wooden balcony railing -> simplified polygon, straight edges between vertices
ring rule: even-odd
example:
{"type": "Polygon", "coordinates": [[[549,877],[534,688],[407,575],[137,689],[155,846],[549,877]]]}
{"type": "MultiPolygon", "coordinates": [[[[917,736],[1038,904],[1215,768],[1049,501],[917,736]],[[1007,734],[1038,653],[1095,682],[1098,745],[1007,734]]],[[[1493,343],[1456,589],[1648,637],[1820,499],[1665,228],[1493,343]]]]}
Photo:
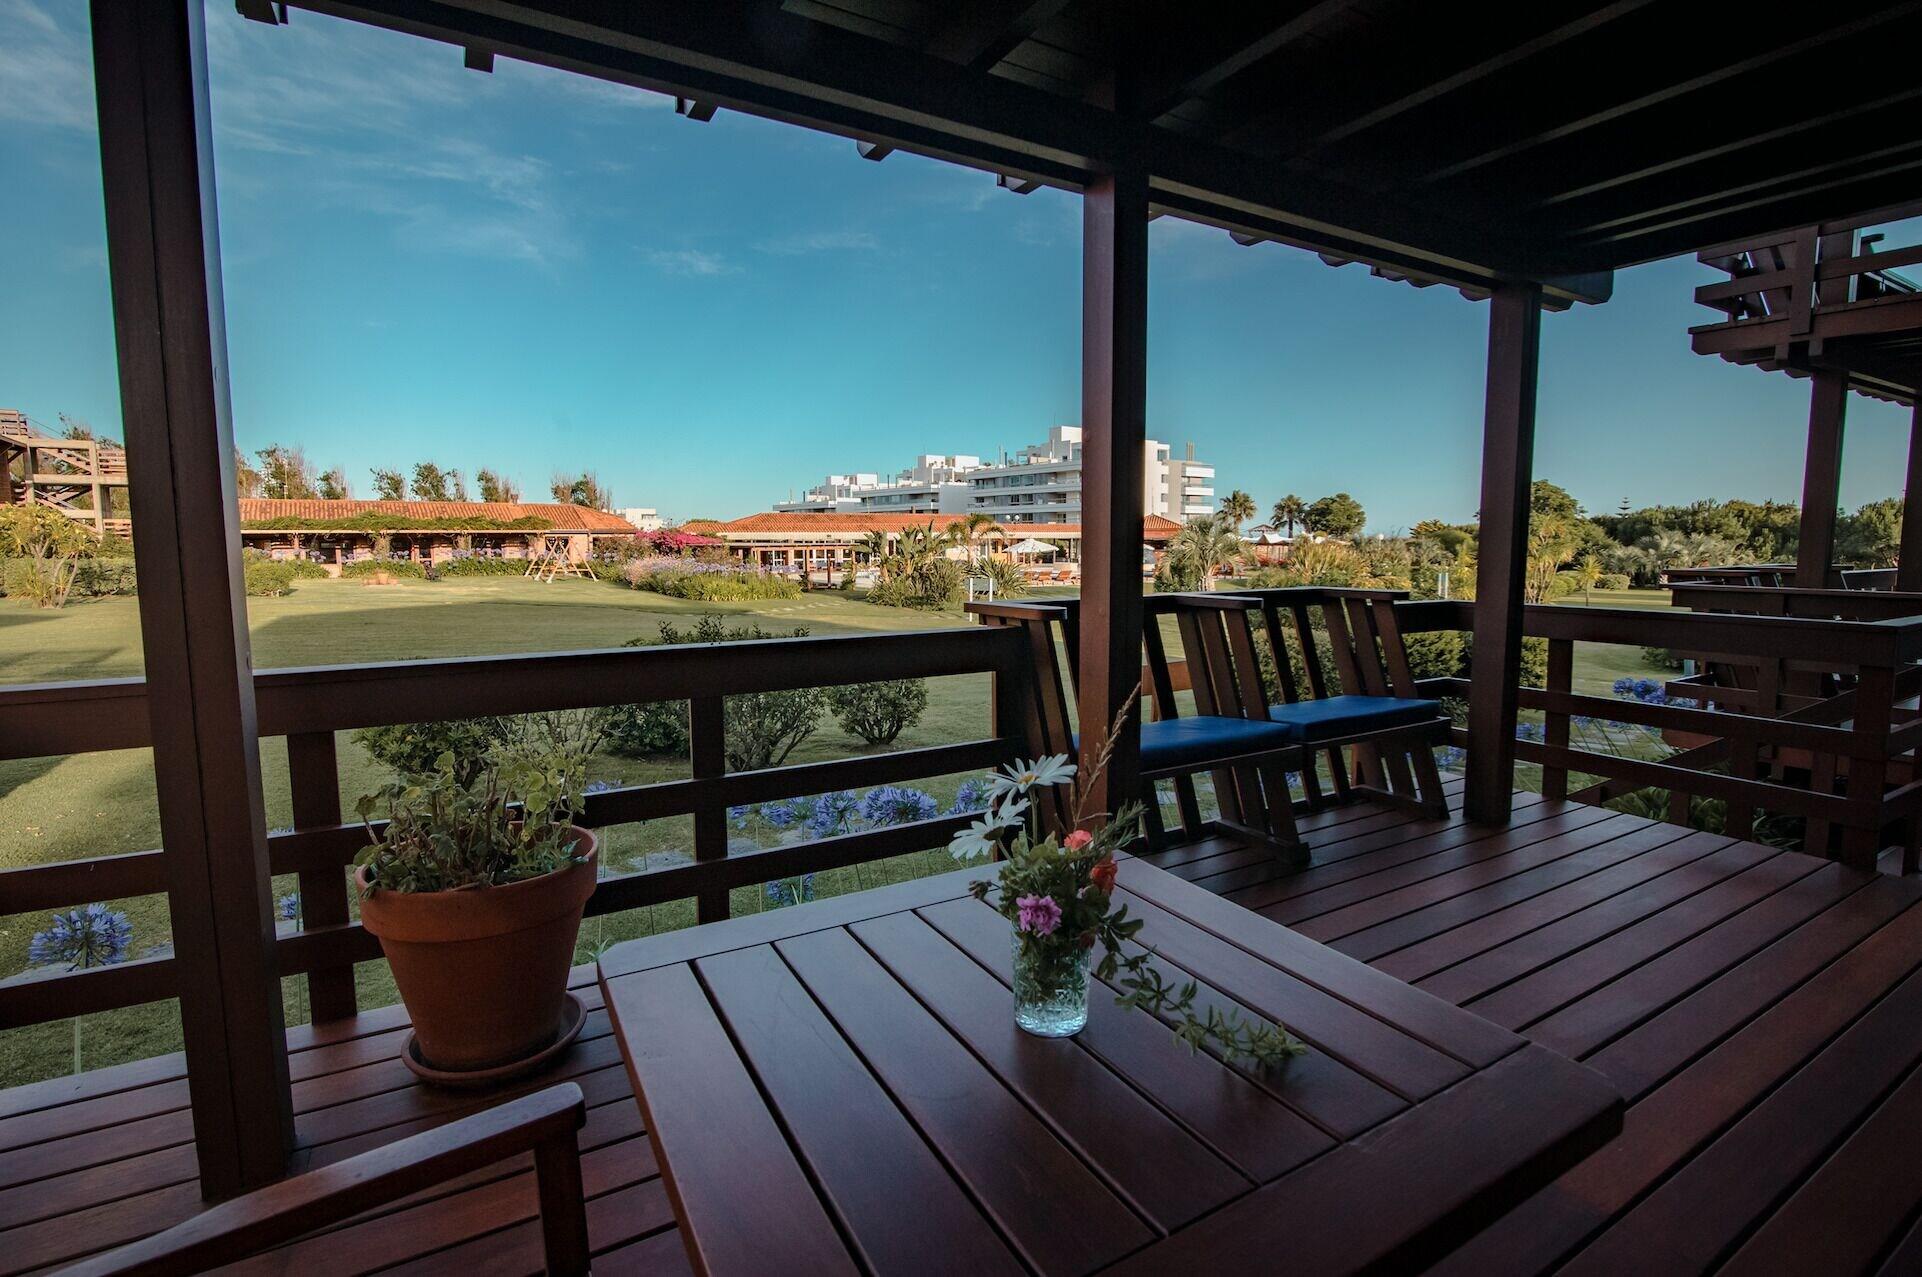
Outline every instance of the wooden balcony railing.
{"type": "MultiPolygon", "coordinates": [[[[1683,819],[1691,797],[1718,799],[1727,804],[1725,833],[1750,837],[1759,811],[1805,818],[1805,848],[1865,865],[1898,839],[1912,861],[1922,786],[1914,777],[1909,756],[1922,742],[1922,721],[1898,705],[1922,689],[1922,620],[1839,620],[1532,605],[1524,610],[1524,634],[1549,641],[1546,687],[1521,689],[1520,706],[1544,714],[1542,739],[1518,741],[1517,757],[1541,765],[1545,793],[1595,803],[1648,786],[1670,791],[1670,819],[1683,819]],[[1667,681],[1667,704],[1577,693],[1572,686],[1575,642],[1668,649],[1713,664],[1762,672],[1750,687],[1682,677],[1667,681]],[[1694,743],[1665,759],[1613,755],[1571,744],[1570,725],[1576,717],[1643,726],[1694,743]],[[1797,674],[1810,677],[1812,693],[1784,702],[1778,690],[1797,674]],[[1602,777],[1602,782],[1570,793],[1570,772],[1602,777]]],[[[1442,601],[1397,604],[1403,633],[1472,629],[1472,604],[1442,601]]],[[[1423,682],[1429,694],[1467,696],[1473,679],[1443,678],[1423,682]]],[[[1844,591],[1798,592],[1845,596],[1867,614],[1895,596],[1844,591]]],[[[1688,586],[1689,594],[1729,590],[1688,586]]]]}
{"type": "MultiPolygon", "coordinates": [[[[586,907],[590,916],[693,897],[701,922],[726,917],[730,889],[942,846],[971,817],[953,815],[744,853],[728,850],[728,807],[991,768],[1011,759],[1021,743],[1011,735],[729,774],[723,753],[725,696],[906,678],[993,674],[992,724],[1021,724],[1024,716],[1024,647],[1013,631],[963,629],[871,636],[841,636],[267,671],[255,676],[260,736],[286,736],[294,826],[267,839],[271,873],[299,876],[302,927],[275,942],[281,975],[306,974],[316,1021],[354,1014],[353,965],[381,957],[377,941],[352,920],[345,867],[368,840],[363,826],[342,821],[335,732],[382,725],[681,700],[690,702],[690,777],[590,793],[581,824],[596,827],[678,816],[693,817],[693,862],[603,878],[586,907]]],[[[0,760],[147,747],[151,741],[142,679],[0,688],[0,760]]],[[[170,998],[178,992],[174,960],[161,956],[0,986],[0,1024],[14,1027],[170,998]]],[[[167,891],[163,852],[152,850],[0,871],[0,897],[11,914],[167,891]]]]}

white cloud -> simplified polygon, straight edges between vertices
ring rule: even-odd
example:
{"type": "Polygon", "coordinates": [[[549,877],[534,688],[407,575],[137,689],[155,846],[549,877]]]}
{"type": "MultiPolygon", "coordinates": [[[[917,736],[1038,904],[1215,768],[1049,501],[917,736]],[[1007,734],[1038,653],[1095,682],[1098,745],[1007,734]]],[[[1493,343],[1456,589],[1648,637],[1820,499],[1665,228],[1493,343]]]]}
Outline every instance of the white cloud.
{"type": "Polygon", "coordinates": [[[29,0],[0,0],[0,118],[40,126],[95,131],[96,119],[90,50],[81,31],[63,28],[53,16],[29,0]]]}
{"type": "Polygon", "coordinates": [[[727,262],[722,255],[701,250],[683,249],[679,250],[649,250],[645,255],[647,261],[657,269],[667,274],[689,277],[708,277],[737,273],[739,268],[727,262]]]}
{"type": "Polygon", "coordinates": [[[879,249],[880,243],[872,233],[863,231],[840,230],[795,233],[764,241],[756,245],[759,251],[775,255],[801,255],[826,252],[847,251],[874,251],[879,249]]]}

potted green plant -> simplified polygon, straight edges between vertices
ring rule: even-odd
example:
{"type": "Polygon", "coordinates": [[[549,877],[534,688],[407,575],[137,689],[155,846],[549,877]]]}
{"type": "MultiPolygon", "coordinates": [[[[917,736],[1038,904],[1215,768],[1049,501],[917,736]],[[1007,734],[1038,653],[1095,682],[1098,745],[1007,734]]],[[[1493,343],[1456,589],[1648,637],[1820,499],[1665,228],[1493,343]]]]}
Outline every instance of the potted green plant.
{"type": "Polygon", "coordinates": [[[580,812],[586,754],[549,747],[498,747],[473,779],[464,781],[451,752],[442,754],[429,774],[392,783],[358,803],[374,842],[355,859],[362,925],[378,937],[413,1023],[415,1037],[404,1057],[415,1071],[444,1080],[470,1075],[495,1080],[554,1055],[579,1028],[579,1005],[565,991],[580,922],[597,877],[596,839],[571,821],[580,812]],[[388,823],[376,833],[370,817],[384,807],[388,823]]]}

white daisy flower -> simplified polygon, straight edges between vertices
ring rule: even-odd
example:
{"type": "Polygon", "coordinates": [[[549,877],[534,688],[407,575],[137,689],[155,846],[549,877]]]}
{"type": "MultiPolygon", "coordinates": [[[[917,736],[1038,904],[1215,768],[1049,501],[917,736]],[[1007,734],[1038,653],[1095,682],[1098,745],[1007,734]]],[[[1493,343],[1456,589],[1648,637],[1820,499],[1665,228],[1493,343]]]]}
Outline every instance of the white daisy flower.
{"type": "Polygon", "coordinates": [[[1077,768],[1067,761],[1067,755],[1055,755],[1031,761],[1019,761],[991,775],[988,783],[991,800],[1006,794],[1024,794],[1035,788],[1062,784],[1072,780],[1077,768]]]}
{"type": "Polygon", "coordinates": [[[948,849],[955,861],[968,861],[984,856],[991,856],[1000,849],[1002,835],[1009,829],[1018,827],[1028,807],[1028,802],[1024,799],[1000,806],[953,836],[948,849]]]}

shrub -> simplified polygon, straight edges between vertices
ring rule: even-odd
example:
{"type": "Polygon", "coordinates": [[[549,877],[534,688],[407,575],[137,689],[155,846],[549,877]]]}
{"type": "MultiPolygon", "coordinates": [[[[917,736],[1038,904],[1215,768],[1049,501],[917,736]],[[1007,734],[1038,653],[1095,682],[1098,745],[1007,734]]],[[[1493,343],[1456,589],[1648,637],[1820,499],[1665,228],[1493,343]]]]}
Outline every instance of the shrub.
{"type": "Polygon", "coordinates": [[[1029,589],[1027,579],[1017,564],[1006,560],[984,559],[972,568],[971,575],[988,577],[993,583],[993,594],[996,599],[1025,595],[1029,589]]]}
{"type": "Polygon", "coordinates": [[[1547,638],[1523,638],[1520,665],[1520,686],[1534,688],[1545,688],[1547,684],[1548,642],[1547,638]]]}
{"type": "Polygon", "coordinates": [[[1654,667],[1675,671],[1684,670],[1683,659],[1671,650],[1664,647],[1644,646],[1641,650],[1644,663],[1654,667]]]}
{"type": "Polygon", "coordinates": [[[113,559],[97,558],[78,560],[73,589],[74,593],[86,597],[132,596],[137,593],[135,566],[131,558],[113,559]]]}
{"type": "Polygon", "coordinates": [[[311,559],[301,557],[286,561],[297,579],[329,579],[330,574],[324,565],[311,559]]]}
{"type": "Polygon", "coordinates": [[[617,566],[619,577],[634,588],[697,601],[729,602],[798,597],[801,591],[797,583],[770,574],[744,571],[726,564],[672,556],[648,556],[631,559],[617,566]]]}
{"type": "Polygon", "coordinates": [[[383,572],[395,577],[418,579],[426,579],[427,572],[421,563],[408,559],[389,560],[376,558],[359,560],[342,565],[342,578],[362,578],[383,572]]]}
{"type": "Polygon", "coordinates": [[[481,576],[524,576],[528,565],[526,560],[468,555],[458,555],[438,562],[433,568],[433,575],[438,579],[481,576]]]}
{"type": "Polygon", "coordinates": [[[868,592],[866,601],[883,606],[933,610],[957,604],[965,592],[966,565],[944,558],[931,558],[922,561],[907,570],[880,580],[868,592]]]}
{"type": "Polygon", "coordinates": [[[452,754],[455,778],[463,785],[469,784],[483,771],[489,751],[516,738],[514,723],[503,716],[363,728],[353,732],[353,739],[378,761],[409,777],[432,775],[441,754],[452,754]]]}
{"type": "Polygon", "coordinates": [[[45,592],[46,581],[36,560],[23,557],[6,558],[0,566],[0,591],[10,598],[39,602],[45,592]]]}
{"type": "MultiPolygon", "coordinates": [[[[817,730],[825,696],[820,689],[809,688],[730,696],[724,701],[724,750],[730,770],[755,770],[778,765],[817,730]]],[[[607,714],[607,742],[614,752],[636,757],[685,754],[688,742],[688,707],[685,700],[613,707],[607,714]]],[[[809,632],[804,626],[787,633],[769,632],[757,624],[729,628],[719,616],[707,615],[685,630],[664,622],[659,627],[661,645],[724,642],[806,636],[809,632]]],[[[650,646],[650,640],[636,637],[625,646],[650,646]]]]}
{"type": "Polygon", "coordinates": [[[824,699],[826,706],[843,730],[872,746],[893,743],[902,731],[918,722],[927,707],[930,694],[924,679],[904,679],[829,688],[825,690],[824,699]]]}
{"type": "Polygon", "coordinates": [[[272,597],[284,595],[292,591],[295,574],[292,565],[263,558],[246,561],[243,568],[245,593],[249,596],[260,597],[272,597]]]}
{"type": "Polygon", "coordinates": [[[1463,634],[1453,631],[1410,633],[1403,638],[1412,675],[1417,680],[1456,676],[1460,671],[1463,663],[1466,644],[1463,634]]]}
{"type": "Polygon", "coordinates": [[[1620,573],[1604,573],[1596,580],[1594,588],[1601,590],[1626,590],[1631,588],[1632,582],[1630,575],[1620,573]]]}

